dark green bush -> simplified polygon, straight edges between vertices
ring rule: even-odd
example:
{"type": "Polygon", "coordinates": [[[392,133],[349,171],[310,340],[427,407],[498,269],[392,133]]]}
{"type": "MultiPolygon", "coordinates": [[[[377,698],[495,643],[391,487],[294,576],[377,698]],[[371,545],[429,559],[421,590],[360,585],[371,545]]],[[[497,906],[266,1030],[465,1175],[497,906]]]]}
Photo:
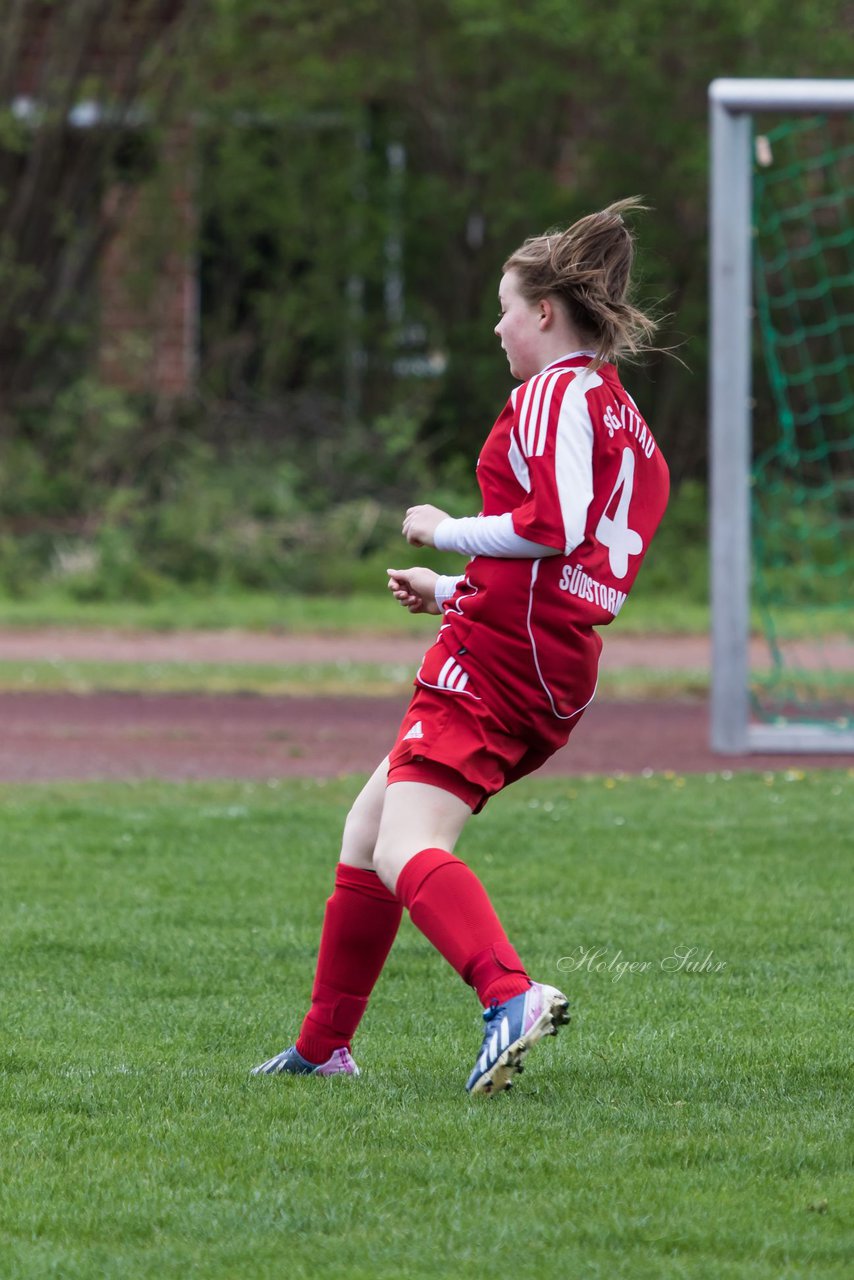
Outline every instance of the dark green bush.
{"type": "Polygon", "coordinates": [[[17,432],[0,449],[0,590],[18,595],[51,583],[83,601],[149,601],[176,591],[234,589],[323,594],[377,585],[386,566],[406,555],[399,532],[405,507],[429,499],[461,515],[478,509],[472,463],[467,479],[458,461],[440,467],[417,440],[417,422],[400,412],[379,417],[371,425],[344,418],[334,402],[304,395],[280,402],[186,408],[167,419],[145,401],[84,379],[47,407],[27,415],[25,440],[17,432]]]}

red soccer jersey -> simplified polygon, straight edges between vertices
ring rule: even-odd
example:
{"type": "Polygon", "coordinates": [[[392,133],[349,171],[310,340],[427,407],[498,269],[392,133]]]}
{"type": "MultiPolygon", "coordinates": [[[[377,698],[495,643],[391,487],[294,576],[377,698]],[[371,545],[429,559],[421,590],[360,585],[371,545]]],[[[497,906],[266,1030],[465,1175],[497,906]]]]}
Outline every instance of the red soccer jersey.
{"type": "Polygon", "coordinates": [[[593,698],[602,640],[592,628],[610,623],[623,605],[666,506],[669,490],[668,469],[654,438],[610,363],[590,372],[590,356],[577,355],[557,361],[514,390],[482,449],[477,470],[485,517],[511,512],[517,535],[560,550],[558,555],[537,559],[501,559],[475,555],[446,607],[440,637],[448,650],[479,675],[478,684],[490,704],[518,715],[543,707],[561,721],[569,721],[593,698]]]}

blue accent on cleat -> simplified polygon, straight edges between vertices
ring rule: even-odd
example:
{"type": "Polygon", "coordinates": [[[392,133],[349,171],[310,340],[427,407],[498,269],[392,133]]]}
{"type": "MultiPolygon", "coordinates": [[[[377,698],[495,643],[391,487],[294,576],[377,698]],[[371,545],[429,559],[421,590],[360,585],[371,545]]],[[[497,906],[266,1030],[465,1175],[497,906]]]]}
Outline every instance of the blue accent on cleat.
{"type": "Polygon", "coordinates": [[[559,1026],[569,1023],[568,1000],[562,992],[551,986],[535,983],[527,991],[500,1005],[495,1003],[483,1013],[486,1028],[480,1054],[466,1085],[467,1092],[489,1096],[512,1087],[513,1076],[523,1071],[523,1059],[529,1048],[544,1036],[556,1034],[559,1026]]]}

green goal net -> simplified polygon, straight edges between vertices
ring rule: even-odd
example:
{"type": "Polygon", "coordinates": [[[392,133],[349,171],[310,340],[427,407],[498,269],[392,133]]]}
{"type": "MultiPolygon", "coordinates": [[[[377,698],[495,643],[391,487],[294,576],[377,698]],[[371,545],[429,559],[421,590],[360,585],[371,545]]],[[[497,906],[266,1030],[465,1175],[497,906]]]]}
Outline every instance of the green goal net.
{"type": "Polygon", "coordinates": [[[765,722],[814,724],[846,732],[854,723],[854,423],[854,141],[851,115],[797,117],[756,135],[753,196],[755,308],[762,367],[755,370],[754,445],[751,481],[752,604],[765,641],[751,656],[751,699],[754,717],[765,722]]]}

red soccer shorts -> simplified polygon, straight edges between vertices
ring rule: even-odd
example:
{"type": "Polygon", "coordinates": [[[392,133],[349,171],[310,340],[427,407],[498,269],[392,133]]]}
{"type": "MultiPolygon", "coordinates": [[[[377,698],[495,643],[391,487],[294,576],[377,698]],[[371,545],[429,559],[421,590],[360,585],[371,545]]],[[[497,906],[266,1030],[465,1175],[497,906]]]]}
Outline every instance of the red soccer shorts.
{"type": "Polygon", "coordinates": [[[389,757],[388,782],[415,781],[436,786],[458,796],[477,814],[490,797],[518,779],[537,770],[567,741],[569,734],[582,717],[582,711],[570,720],[558,721],[547,711],[533,711],[524,724],[505,724],[500,715],[487,704],[459,657],[454,657],[440,640],[426,654],[416,679],[416,688],[389,757]]]}

